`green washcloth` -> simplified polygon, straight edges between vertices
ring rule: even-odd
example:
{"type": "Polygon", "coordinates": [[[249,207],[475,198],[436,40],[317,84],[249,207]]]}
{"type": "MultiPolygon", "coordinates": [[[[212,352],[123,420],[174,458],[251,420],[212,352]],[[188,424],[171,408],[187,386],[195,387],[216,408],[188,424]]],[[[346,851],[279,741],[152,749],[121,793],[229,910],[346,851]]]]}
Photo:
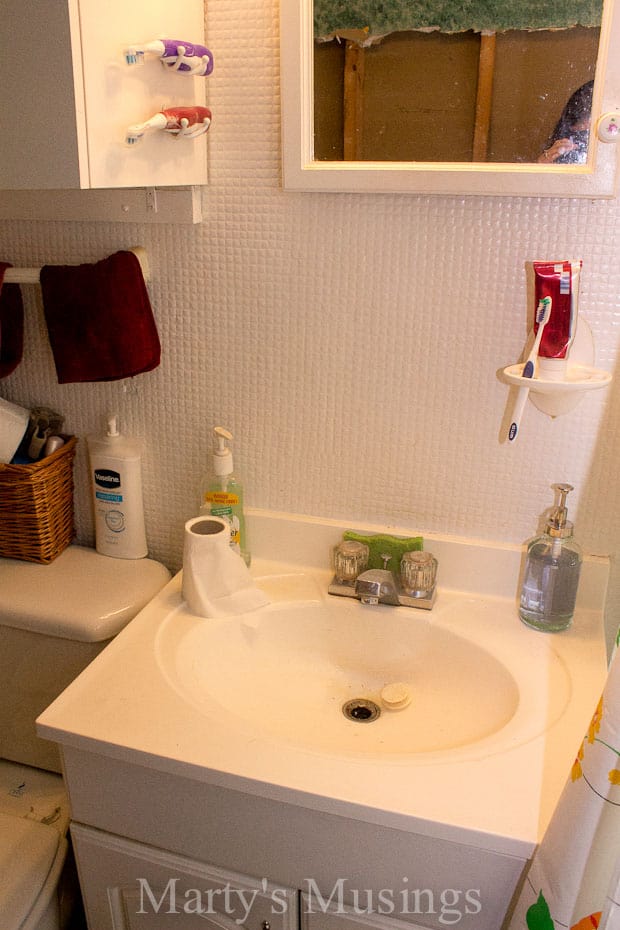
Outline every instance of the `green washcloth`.
{"type": "Polygon", "coordinates": [[[386,567],[397,574],[400,570],[400,562],[405,552],[423,549],[423,537],[419,536],[407,538],[385,534],[368,535],[351,531],[344,531],[343,540],[351,540],[363,543],[369,547],[369,560],[368,565],[369,569],[386,567]],[[388,554],[392,557],[385,567],[381,555],[388,554]]]}

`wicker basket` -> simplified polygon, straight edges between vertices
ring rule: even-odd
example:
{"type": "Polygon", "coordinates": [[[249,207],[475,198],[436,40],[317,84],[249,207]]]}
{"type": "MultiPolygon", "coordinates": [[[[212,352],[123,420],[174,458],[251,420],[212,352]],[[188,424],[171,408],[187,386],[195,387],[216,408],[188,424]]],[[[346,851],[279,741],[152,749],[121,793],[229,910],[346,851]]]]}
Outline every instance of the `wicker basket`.
{"type": "Polygon", "coordinates": [[[60,449],[39,461],[29,465],[0,464],[0,556],[40,563],[51,563],[70,543],[74,536],[73,493],[73,464],[77,441],[76,437],[63,437],[67,440],[60,449]]]}

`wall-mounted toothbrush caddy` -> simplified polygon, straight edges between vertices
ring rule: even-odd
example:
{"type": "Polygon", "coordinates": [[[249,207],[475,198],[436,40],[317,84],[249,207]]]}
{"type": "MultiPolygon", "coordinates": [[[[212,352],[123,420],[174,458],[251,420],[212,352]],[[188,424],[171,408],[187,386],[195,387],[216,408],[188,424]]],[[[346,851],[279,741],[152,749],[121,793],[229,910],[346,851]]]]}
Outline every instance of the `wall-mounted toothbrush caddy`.
{"type": "Polygon", "coordinates": [[[509,422],[507,439],[512,442],[517,438],[527,398],[542,412],[553,417],[569,412],[576,407],[586,392],[606,387],[612,380],[611,373],[594,367],[594,342],[591,329],[579,312],[579,292],[582,261],[536,262],[526,263],[528,294],[532,297],[533,323],[523,355],[524,361],[504,368],[500,376],[504,381],[517,389],[509,422]]]}
{"type": "MultiPolygon", "coordinates": [[[[125,60],[128,65],[145,65],[145,56],[152,56],[166,69],[182,77],[196,76],[205,77],[211,74],[214,65],[212,53],[203,45],[175,39],[157,39],[140,45],[134,45],[124,50],[125,60]]],[[[128,145],[133,145],[140,141],[146,132],[152,130],[161,130],[178,138],[195,139],[202,135],[209,129],[212,119],[211,109],[191,101],[182,106],[164,108],[141,123],[135,123],[128,127],[125,140],[128,145]]]]}
{"type": "Polygon", "coordinates": [[[5,146],[0,164],[0,190],[44,190],[179,187],[207,184],[207,167],[204,113],[196,108],[206,107],[206,77],[213,67],[213,57],[205,45],[204,0],[187,0],[175,5],[166,0],[108,0],[104,7],[96,0],[57,0],[53,3],[24,4],[21,0],[7,0],[3,5],[3,37],[7,48],[29,49],[29,59],[38,63],[35,68],[21,69],[6,55],[0,65],[4,104],[0,117],[0,132],[11,143],[5,146]],[[194,108],[193,116],[181,115],[178,128],[166,125],[166,131],[148,132],[140,145],[126,145],[128,129],[172,108],[194,108]],[[145,43],[134,48],[137,62],[144,59],[144,67],[129,65],[127,59],[129,43],[144,39],[145,43]],[[152,39],[164,35],[182,37],[178,40],[152,39]],[[157,54],[156,42],[163,46],[163,54],[157,54]],[[190,130],[197,126],[203,131],[200,135],[190,130]]]}

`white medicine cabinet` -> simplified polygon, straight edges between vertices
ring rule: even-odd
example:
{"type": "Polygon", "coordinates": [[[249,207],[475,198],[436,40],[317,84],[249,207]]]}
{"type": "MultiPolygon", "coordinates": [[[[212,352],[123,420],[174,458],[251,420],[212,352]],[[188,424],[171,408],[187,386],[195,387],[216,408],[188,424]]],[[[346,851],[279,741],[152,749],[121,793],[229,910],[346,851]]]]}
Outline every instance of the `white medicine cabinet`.
{"type": "MultiPolygon", "coordinates": [[[[347,29],[324,37],[314,22],[319,0],[281,0],[281,70],[283,181],[285,189],[302,191],[496,195],[607,198],[616,196],[617,146],[613,144],[620,136],[620,0],[604,0],[592,104],[592,127],[587,164],[565,165],[478,160],[466,161],[431,161],[377,160],[357,154],[347,156],[346,140],[344,157],[335,152],[337,145],[325,149],[336,153],[331,157],[321,152],[315,152],[318,126],[326,109],[324,84],[315,80],[315,62],[318,46],[336,36],[341,45],[370,44],[358,35],[365,30],[349,28],[347,4],[333,4],[347,29]],[[355,33],[350,44],[348,33],[355,33]]],[[[349,81],[351,92],[344,105],[345,141],[348,122],[353,124],[348,133],[349,142],[367,127],[358,113],[363,69],[355,56],[347,70],[346,51],[345,56],[344,87],[349,81]]],[[[451,127],[441,124],[448,135],[451,127]]],[[[410,95],[415,100],[415,87],[410,95]]]]}
{"type": "Polygon", "coordinates": [[[0,60],[0,129],[4,145],[0,168],[0,191],[21,191],[141,188],[206,184],[207,177],[206,134],[192,140],[160,131],[148,132],[136,145],[126,143],[127,128],[169,107],[205,105],[207,77],[181,74],[163,66],[156,56],[144,56],[144,64],[128,65],[125,59],[126,48],[166,37],[204,45],[204,0],[109,0],[104,4],[94,0],[6,0],[3,4],[3,54],[0,60]]]}

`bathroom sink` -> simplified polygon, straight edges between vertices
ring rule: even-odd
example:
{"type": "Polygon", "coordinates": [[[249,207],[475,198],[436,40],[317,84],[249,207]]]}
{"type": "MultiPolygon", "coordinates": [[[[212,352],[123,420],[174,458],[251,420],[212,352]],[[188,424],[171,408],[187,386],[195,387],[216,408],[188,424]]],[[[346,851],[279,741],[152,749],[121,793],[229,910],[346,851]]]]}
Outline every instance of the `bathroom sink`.
{"type": "MultiPolygon", "coordinates": [[[[183,841],[201,835],[215,807],[230,826],[221,841],[241,847],[233,820],[250,816],[256,836],[265,836],[265,862],[272,853],[267,805],[274,801],[287,805],[277,816],[296,824],[300,817],[313,835],[320,822],[331,830],[321,842],[321,862],[343,829],[351,829],[362,849],[368,825],[513,857],[528,858],[546,829],[600,695],[607,668],[602,622],[608,563],[586,556],[573,628],[550,636],[530,629],[518,620],[515,591],[523,554],[521,547],[436,537],[429,541],[440,565],[439,591],[433,610],[379,605],[366,607],[353,598],[330,596],[326,554],[347,528],[330,521],[258,513],[250,528],[254,553],[252,573],[271,605],[237,618],[210,620],[192,614],[183,598],[180,572],[39,718],[39,734],[62,743],[65,768],[79,773],[77,795],[92,782],[107,785],[108,800],[99,804],[104,828],[118,834],[127,828],[116,807],[133,770],[148,798],[148,821],[156,845],[161,845],[160,814],[175,822],[180,806],[192,812],[181,828],[183,841]],[[356,699],[375,701],[381,712],[375,720],[362,703],[357,720],[344,717],[343,704],[356,699]]],[[[74,816],[87,822],[78,796],[72,797],[74,816]]],[[[305,845],[303,841],[285,846],[287,856],[305,845]]],[[[368,861],[374,874],[383,853],[368,861]]]]}
{"type": "Polygon", "coordinates": [[[364,606],[354,599],[322,596],[295,601],[277,600],[277,588],[271,578],[272,604],[239,617],[217,620],[195,617],[182,605],[167,617],[159,630],[156,648],[157,662],[174,691],[203,715],[229,721],[230,730],[244,730],[319,753],[379,755],[396,759],[414,754],[432,754],[486,744],[493,735],[508,728],[511,739],[532,737],[531,721],[542,727],[561,712],[569,697],[569,682],[560,662],[550,688],[548,667],[541,687],[554,696],[543,717],[527,715],[519,681],[520,663],[494,630],[488,607],[475,600],[455,605],[448,600],[431,612],[401,607],[364,606]]]}

